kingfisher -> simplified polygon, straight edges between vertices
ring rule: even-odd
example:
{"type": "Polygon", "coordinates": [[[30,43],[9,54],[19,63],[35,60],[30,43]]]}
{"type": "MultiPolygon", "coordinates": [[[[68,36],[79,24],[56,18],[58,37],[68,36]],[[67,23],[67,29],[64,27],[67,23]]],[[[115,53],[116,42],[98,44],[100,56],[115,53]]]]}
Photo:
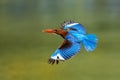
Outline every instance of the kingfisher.
{"type": "Polygon", "coordinates": [[[84,47],[84,48],[87,52],[94,51],[97,45],[98,41],[98,39],[96,35],[94,34],[87,34],[85,27],[82,24],[78,23],[77,23],[71,20],[67,20],[69,21],[63,21],[65,22],[61,24],[61,27],[54,29],[46,29],[42,31],[44,32],[54,34],[60,35],[64,40],[62,44],[55,50],[51,56],[48,61],[49,64],[54,64],[54,63],[58,64],[60,60],[61,61],[64,61],[68,59],[69,59],[75,55],[80,51],[82,46],[84,47]]]}

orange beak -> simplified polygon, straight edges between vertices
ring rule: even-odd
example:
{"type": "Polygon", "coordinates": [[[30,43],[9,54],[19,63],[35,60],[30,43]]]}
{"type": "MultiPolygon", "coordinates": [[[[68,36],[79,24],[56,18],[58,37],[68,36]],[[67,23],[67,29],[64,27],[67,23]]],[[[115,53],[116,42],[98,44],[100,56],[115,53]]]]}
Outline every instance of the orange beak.
{"type": "Polygon", "coordinates": [[[42,32],[51,33],[55,33],[55,29],[45,29],[47,30],[43,30],[42,32]]]}
{"type": "Polygon", "coordinates": [[[48,29],[41,31],[43,32],[50,33],[51,34],[55,34],[53,33],[60,35],[64,38],[68,32],[59,28],[60,29],[48,29]]]}

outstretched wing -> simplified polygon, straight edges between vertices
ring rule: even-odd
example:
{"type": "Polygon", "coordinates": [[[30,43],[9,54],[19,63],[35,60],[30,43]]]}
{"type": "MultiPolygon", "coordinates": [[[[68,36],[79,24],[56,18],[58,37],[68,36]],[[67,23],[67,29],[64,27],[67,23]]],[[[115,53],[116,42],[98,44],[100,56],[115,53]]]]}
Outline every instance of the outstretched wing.
{"type": "Polygon", "coordinates": [[[80,43],[74,43],[67,40],[65,40],[61,46],[51,55],[51,57],[48,62],[54,64],[56,62],[58,64],[60,59],[61,60],[63,60],[61,61],[66,60],[70,58],[76,54],[80,51],[80,43]]]}
{"type": "Polygon", "coordinates": [[[59,48],[60,52],[60,55],[66,60],[70,58],[74,55],[80,51],[80,43],[72,42],[71,42],[67,40],[65,40],[63,45],[59,48]]]}

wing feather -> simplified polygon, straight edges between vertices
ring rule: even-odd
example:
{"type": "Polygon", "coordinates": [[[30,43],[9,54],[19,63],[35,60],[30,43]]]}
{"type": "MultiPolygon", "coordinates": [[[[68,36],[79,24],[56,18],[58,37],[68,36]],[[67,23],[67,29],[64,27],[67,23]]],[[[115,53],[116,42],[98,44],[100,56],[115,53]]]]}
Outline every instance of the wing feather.
{"type": "Polygon", "coordinates": [[[60,54],[65,60],[70,58],[74,55],[78,53],[80,50],[80,43],[71,42],[67,40],[66,39],[63,43],[65,44],[61,44],[63,45],[59,48],[60,54]]]}

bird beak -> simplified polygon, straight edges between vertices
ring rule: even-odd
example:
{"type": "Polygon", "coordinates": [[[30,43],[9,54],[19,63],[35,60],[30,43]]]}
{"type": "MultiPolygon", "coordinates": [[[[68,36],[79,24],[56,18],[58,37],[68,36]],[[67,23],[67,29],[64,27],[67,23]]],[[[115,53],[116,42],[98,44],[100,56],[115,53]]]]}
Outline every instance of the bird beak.
{"type": "Polygon", "coordinates": [[[55,33],[55,29],[47,29],[45,30],[44,30],[41,32],[52,33],[50,34],[55,33]]]}

